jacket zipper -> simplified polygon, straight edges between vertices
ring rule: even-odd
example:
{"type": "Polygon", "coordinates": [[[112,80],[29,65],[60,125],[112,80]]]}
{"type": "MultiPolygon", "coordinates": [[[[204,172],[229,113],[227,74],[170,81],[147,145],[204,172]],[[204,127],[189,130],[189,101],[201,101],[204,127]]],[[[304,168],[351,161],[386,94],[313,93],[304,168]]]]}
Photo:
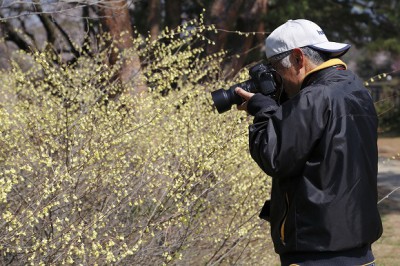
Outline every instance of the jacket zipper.
{"type": "Polygon", "coordinates": [[[289,206],[289,200],[288,195],[289,194],[285,193],[285,198],[286,208],[284,216],[282,220],[281,226],[280,229],[280,236],[282,244],[285,245],[285,234],[284,230],[285,224],[287,218],[289,206]]]}

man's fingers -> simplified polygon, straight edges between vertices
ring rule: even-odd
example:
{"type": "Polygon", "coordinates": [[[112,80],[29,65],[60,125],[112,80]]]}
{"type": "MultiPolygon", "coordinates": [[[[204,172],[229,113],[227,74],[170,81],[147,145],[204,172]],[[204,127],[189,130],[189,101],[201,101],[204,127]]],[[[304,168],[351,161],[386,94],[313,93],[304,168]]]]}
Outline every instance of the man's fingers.
{"type": "Polygon", "coordinates": [[[253,93],[251,93],[244,90],[239,87],[238,86],[235,90],[236,93],[240,96],[247,101],[255,94],[253,93]]]}

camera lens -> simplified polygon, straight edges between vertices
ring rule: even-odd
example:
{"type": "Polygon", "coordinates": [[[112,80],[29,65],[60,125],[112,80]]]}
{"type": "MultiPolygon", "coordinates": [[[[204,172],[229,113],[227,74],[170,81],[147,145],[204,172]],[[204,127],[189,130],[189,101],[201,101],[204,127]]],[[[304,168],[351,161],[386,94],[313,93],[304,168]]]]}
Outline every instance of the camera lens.
{"type": "Polygon", "coordinates": [[[225,112],[231,109],[232,104],[240,104],[244,101],[243,100],[237,93],[236,95],[235,88],[240,87],[244,90],[250,92],[256,92],[256,87],[253,81],[252,80],[248,80],[241,83],[231,86],[228,90],[220,89],[213,92],[211,92],[213,101],[215,106],[216,107],[218,112],[221,113],[225,112]]]}
{"type": "Polygon", "coordinates": [[[220,89],[211,93],[214,104],[217,109],[218,112],[221,113],[225,112],[231,109],[231,107],[234,102],[233,98],[235,97],[234,92],[232,89],[224,90],[225,89],[220,89]]]}

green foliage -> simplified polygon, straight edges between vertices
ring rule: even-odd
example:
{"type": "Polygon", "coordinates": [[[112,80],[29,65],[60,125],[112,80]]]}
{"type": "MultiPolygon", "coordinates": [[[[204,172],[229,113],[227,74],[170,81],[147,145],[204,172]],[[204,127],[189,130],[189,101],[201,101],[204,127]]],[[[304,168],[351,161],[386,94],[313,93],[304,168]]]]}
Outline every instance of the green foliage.
{"type": "Polygon", "coordinates": [[[395,55],[399,55],[400,53],[400,44],[398,39],[397,36],[393,36],[395,37],[384,39],[379,39],[372,43],[367,46],[368,50],[371,51],[375,52],[380,51],[385,51],[390,52],[395,55]]]}
{"type": "Polygon", "coordinates": [[[143,75],[151,86],[148,93],[135,94],[134,86],[143,81],[132,80],[132,86],[110,81],[118,69],[103,64],[110,48],[94,57],[82,56],[72,65],[62,65],[54,54],[47,52],[19,56],[32,66],[26,71],[14,62],[12,70],[1,72],[0,107],[1,130],[0,139],[0,246],[2,264],[33,265],[106,265],[219,264],[254,264],[269,257],[268,226],[256,217],[263,202],[268,196],[269,180],[249,158],[247,144],[247,121],[241,113],[232,111],[222,115],[217,114],[211,105],[209,92],[220,87],[229,87],[226,81],[220,79],[219,64],[223,57],[222,53],[199,59],[200,48],[192,49],[190,44],[203,38],[204,31],[214,30],[192,22],[174,32],[164,31],[159,41],[151,43],[147,40],[135,39],[136,50],[124,52],[125,58],[137,53],[146,60],[143,75]],[[123,91],[117,98],[109,99],[110,94],[123,91]]]}
{"type": "Polygon", "coordinates": [[[300,1],[282,0],[280,1],[270,1],[270,7],[268,15],[265,20],[269,29],[273,29],[290,19],[306,18],[313,21],[322,27],[330,40],[342,42],[349,41],[360,48],[365,46],[370,47],[371,51],[389,50],[395,54],[399,54],[400,45],[398,43],[397,37],[400,32],[400,23],[398,19],[400,12],[400,3],[396,1],[379,0],[369,1],[343,0],[332,0],[328,1],[324,0],[300,1]]]}

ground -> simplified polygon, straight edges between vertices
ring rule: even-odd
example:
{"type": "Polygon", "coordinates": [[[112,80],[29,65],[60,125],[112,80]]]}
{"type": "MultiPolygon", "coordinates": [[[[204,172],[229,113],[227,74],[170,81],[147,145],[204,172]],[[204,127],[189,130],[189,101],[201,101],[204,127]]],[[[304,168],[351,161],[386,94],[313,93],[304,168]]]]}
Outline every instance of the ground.
{"type": "MultiPolygon", "coordinates": [[[[384,230],[382,237],[373,245],[373,249],[376,259],[377,265],[390,266],[400,265],[400,211],[400,189],[394,192],[387,198],[382,200],[378,205],[382,217],[384,230]]],[[[378,141],[378,146],[380,158],[378,182],[379,199],[383,198],[394,190],[400,186],[400,137],[381,137],[378,141]]]]}

